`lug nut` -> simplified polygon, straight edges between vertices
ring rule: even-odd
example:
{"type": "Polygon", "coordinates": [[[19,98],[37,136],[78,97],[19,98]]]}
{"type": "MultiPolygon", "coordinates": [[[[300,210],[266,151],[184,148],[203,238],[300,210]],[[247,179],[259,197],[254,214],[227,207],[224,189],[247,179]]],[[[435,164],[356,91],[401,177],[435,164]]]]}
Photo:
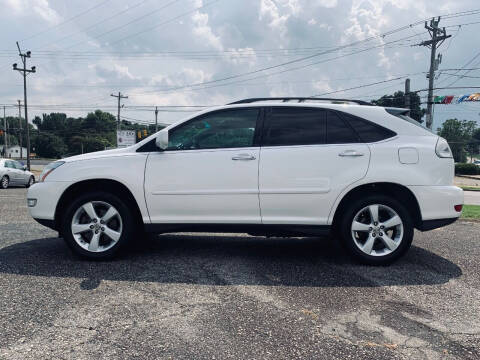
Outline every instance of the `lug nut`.
{"type": "Polygon", "coordinates": [[[98,220],[97,219],[93,219],[93,222],[96,223],[97,223],[98,220]]]}
{"type": "Polygon", "coordinates": [[[374,233],[373,231],[372,236],[375,237],[376,235],[375,231],[374,233]]]}
{"type": "Polygon", "coordinates": [[[380,231],[379,236],[383,236],[383,233],[381,232],[380,231]]]}
{"type": "Polygon", "coordinates": [[[374,229],[371,227],[369,227],[369,231],[372,231],[374,229]]]}
{"type": "Polygon", "coordinates": [[[106,223],[102,220],[100,220],[100,223],[102,224],[106,223]]]}
{"type": "Polygon", "coordinates": [[[378,222],[374,222],[374,226],[377,226],[378,224],[378,222]]]}
{"type": "Polygon", "coordinates": [[[96,229],[95,234],[98,234],[99,231],[97,230],[96,229]]]}
{"type": "Polygon", "coordinates": [[[90,229],[93,229],[95,227],[92,225],[90,225],[90,229]]]}
{"type": "Polygon", "coordinates": [[[383,229],[386,227],[383,225],[381,225],[380,228],[383,229]]]}
{"type": "Polygon", "coordinates": [[[103,227],[100,228],[102,229],[100,230],[105,231],[105,228],[103,227]]]}

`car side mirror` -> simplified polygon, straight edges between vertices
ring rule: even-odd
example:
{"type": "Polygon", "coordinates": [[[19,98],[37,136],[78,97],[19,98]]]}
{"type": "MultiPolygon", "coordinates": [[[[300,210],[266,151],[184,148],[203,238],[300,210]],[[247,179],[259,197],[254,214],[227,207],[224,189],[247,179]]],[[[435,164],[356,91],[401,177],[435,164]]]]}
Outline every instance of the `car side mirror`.
{"type": "Polygon", "coordinates": [[[168,130],[161,130],[156,138],[156,145],[159,149],[164,150],[168,148],[168,130]]]}
{"type": "Polygon", "coordinates": [[[23,170],[26,171],[27,170],[27,166],[25,165],[23,165],[23,170]]]}

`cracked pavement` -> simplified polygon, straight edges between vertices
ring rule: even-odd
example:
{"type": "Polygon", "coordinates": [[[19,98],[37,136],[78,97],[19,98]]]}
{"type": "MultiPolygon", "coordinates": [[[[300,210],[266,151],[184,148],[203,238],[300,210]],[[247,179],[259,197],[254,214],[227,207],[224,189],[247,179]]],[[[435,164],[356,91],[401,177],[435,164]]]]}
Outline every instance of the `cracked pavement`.
{"type": "Polygon", "coordinates": [[[158,236],[136,246],[116,260],[105,262],[89,262],[75,258],[56,233],[35,223],[28,215],[25,205],[26,189],[0,190],[0,359],[240,359],[278,359],[301,358],[338,359],[480,359],[480,223],[458,222],[445,228],[425,233],[416,232],[412,248],[405,257],[390,267],[370,267],[356,264],[345,256],[334,240],[320,239],[275,239],[225,234],[175,234],[158,236]]]}

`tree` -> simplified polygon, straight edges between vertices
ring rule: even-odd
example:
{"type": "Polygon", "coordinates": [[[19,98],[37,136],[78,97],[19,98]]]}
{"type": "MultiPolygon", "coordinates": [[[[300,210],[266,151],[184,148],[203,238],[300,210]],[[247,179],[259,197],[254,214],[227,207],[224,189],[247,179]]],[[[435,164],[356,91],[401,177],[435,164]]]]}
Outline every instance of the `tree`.
{"type": "MultiPolygon", "coordinates": [[[[405,108],[405,95],[403,91],[398,91],[391,95],[383,95],[380,99],[370,101],[375,105],[387,107],[394,107],[405,108]]],[[[421,101],[419,95],[416,93],[410,93],[410,117],[422,124],[423,121],[422,118],[426,111],[420,107],[421,101]]]]}
{"type": "Polygon", "coordinates": [[[449,119],[444,122],[441,127],[437,129],[438,135],[446,139],[449,144],[456,162],[466,162],[467,158],[467,149],[472,140],[472,138],[476,130],[476,121],[459,120],[455,118],[456,119],[449,119]]]}
{"type": "Polygon", "coordinates": [[[59,158],[66,153],[67,147],[61,137],[46,132],[44,133],[40,133],[35,136],[34,141],[35,150],[36,154],[40,157],[51,158],[59,158]]]}

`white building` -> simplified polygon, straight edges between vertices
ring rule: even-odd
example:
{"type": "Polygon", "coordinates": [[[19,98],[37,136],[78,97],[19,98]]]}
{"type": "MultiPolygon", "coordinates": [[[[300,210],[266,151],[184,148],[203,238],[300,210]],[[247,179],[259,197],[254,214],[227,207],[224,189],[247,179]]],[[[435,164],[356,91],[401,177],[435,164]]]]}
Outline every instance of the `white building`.
{"type": "Polygon", "coordinates": [[[8,146],[7,149],[7,153],[8,154],[4,155],[4,145],[0,145],[0,157],[13,158],[18,158],[18,160],[21,156],[21,152],[23,158],[26,158],[27,154],[27,149],[23,146],[21,150],[19,145],[8,146]]]}

